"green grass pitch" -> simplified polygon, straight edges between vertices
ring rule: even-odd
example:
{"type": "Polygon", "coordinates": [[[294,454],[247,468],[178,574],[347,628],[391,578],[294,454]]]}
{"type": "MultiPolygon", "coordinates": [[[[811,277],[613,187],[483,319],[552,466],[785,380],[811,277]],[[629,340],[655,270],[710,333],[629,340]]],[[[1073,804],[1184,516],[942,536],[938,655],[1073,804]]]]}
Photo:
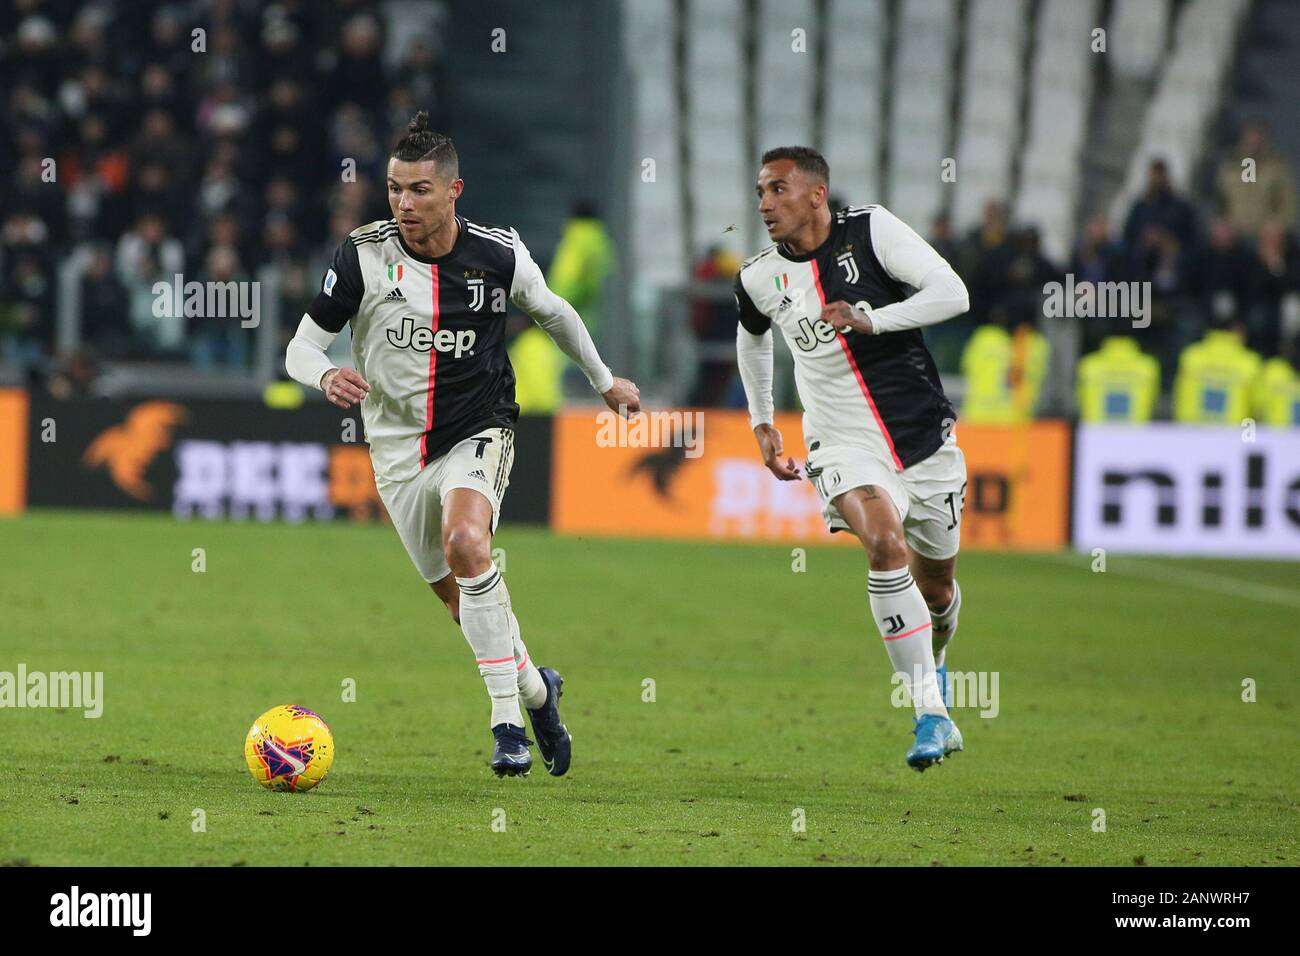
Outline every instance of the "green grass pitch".
{"type": "Polygon", "coordinates": [[[514,606],[534,656],[567,676],[563,713],[576,741],[570,776],[499,780],[490,773],[486,696],[463,637],[413,571],[391,527],[179,522],[168,518],[46,512],[0,521],[0,669],[104,671],[104,715],[94,720],[72,710],[0,709],[0,862],[43,865],[606,864],[1207,864],[1294,865],[1300,861],[1300,743],[1292,694],[1300,684],[1300,565],[1281,563],[1112,558],[1105,574],[1090,571],[1090,556],[968,553],[958,561],[965,604],[949,667],[999,673],[998,716],[955,710],[968,749],[922,775],[904,766],[911,710],[892,707],[888,664],[866,607],[865,557],[855,549],[809,548],[805,573],[793,572],[790,547],[565,538],[507,524],[498,536],[514,606]],[[310,794],[275,794],[257,787],[243,767],[243,736],[260,711],[294,701],[320,711],[334,731],[338,755],[329,778],[310,794]],[[191,570],[193,548],[205,549],[206,572],[191,570]],[[356,680],[356,702],[341,701],[344,679],[356,680]],[[1257,702],[1242,702],[1244,679],[1256,681],[1257,702]],[[202,809],[207,829],[194,832],[195,809],[202,809]]]}

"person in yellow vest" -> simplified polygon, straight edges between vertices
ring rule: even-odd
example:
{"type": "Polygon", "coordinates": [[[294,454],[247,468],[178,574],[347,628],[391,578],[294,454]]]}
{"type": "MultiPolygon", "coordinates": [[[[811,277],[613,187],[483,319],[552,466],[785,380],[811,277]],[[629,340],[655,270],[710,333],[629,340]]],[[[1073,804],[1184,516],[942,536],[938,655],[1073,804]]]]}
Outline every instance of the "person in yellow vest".
{"type": "Polygon", "coordinates": [[[1260,423],[1272,427],[1300,427],[1300,374],[1290,361],[1281,357],[1274,357],[1264,362],[1255,387],[1255,413],[1260,423]]]}
{"type": "Polygon", "coordinates": [[[1239,321],[1229,326],[1209,329],[1202,340],[1187,347],[1180,356],[1174,387],[1174,417],[1177,422],[1197,424],[1216,424],[1238,426],[1250,416],[1255,397],[1256,380],[1261,368],[1260,356],[1245,346],[1245,329],[1239,321]]]}
{"type": "MultiPolygon", "coordinates": [[[[598,333],[602,289],[614,262],[612,243],[592,203],[580,202],[574,205],[572,216],[566,223],[547,276],[548,286],[559,296],[567,300],[584,320],[594,339],[598,333]]],[[[543,330],[531,324],[515,340],[509,348],[509,356],[516,375],[516,399],[523,414],[546,414],[557,410],[562,403],[565,360],[559,349],[543,330]]]]}
{"type": "Polygon", "coordinates": [[[564,361],[562,354],[542,329],[530,322],[508,347],[509,359],[516,375],[515,398],[522,414],[535,415],[549,414],[559,409],[563,402],[562,380],[564,361]]]}
{"type": "Polygon", "coordinates": [[[963,351],[961,366],[967,384],[962,407],[962,420],[975,424],[1015,424],[1032,420],[1048,365],[1049,346],[1045,338],[1031,326],[1022,324],[1013,334],[996,325],[986,325],[976,329],[963,351]]]}
{"type": "Polygon", "coordinates": [[[1140,351],[1134,338],[1127,336],[1108,336],[1103,340],[1099,349],[1083,357],[1077,365],[1076,384],[1080,417],[1083,422],[1110,422],[1141,423],[1150,421],[1160,391],[1160,372],[1158,359],[1140,351]]]}

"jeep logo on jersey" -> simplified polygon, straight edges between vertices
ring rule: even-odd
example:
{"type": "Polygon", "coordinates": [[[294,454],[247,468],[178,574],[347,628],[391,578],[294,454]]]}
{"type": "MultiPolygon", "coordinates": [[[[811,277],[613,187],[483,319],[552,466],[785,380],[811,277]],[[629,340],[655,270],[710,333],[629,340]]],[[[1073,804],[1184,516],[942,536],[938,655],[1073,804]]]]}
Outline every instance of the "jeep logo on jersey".
{"type": "Polygon", "coordinates": [[[814,322],[807,317],[802,317],[798,323],[799,335],[794,339],[794,343],[803,351],[811,351],[816,348],[819,343],[825,343],[834,340],[837,334],[835,328],[823,320],[819,319],[814,322]]]}
{"type": "Polygon", "coordinates": [[[476,332],[472,330],[461,330],[441,329],[435,332],[432,328],[425,326],[416,327],[414,317],[404,316],[399,329],[389,329],[387,333],[388,340],[397,348],[410,348],[418,352],[427,352],[431,349],[445,353],[451,353],[455,359],[465,354],[472,354],[472,348],[476,340],[476,332]]]}
{"type": "Polygon", "coordinates": [[[485,293],[484,280],[481,278],[470,278],[466,280],[470,295],[470,301],[469,305],[472,310],[476,312],[482,309],[485,299],[485,293]]]}

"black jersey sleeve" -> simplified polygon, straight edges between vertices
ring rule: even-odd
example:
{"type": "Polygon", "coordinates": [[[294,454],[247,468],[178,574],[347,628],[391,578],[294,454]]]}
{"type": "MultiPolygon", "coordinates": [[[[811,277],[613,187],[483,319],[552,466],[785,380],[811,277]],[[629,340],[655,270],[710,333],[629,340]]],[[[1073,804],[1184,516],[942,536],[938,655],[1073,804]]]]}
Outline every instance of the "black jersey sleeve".
{"type": "Polygon", "coordinates": [[[740,273],[737,273],[734,284],[734,293],[739,315],[739,323],[752,334],[761,335],[770,329],[770,319],[757,309],[745,288],[740,273]]]}
{"type": "Polygon", "coordinates": [[[307,309],[313,320],[325,330],[336,333],[340,331],[355,314],[359,308],[364,291],[364,284],[356,246],[349,237],[344,239],[337,249],[330,266],[324,276],[321,289],[307,309]]]}

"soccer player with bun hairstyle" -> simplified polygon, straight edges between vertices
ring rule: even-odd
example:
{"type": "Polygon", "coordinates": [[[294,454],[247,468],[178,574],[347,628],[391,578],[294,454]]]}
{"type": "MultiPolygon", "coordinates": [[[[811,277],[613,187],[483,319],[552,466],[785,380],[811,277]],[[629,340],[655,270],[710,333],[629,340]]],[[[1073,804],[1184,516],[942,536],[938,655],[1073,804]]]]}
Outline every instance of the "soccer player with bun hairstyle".
{"type": "Polygon", "coordinates": [[[507,301],[533,318],[581,369],[608,407],[628,417],[640,411],[639,389],[629,380],[613,376],[601,359],[581,319],[567,301],[552,293],[515,228],[471,221],[456,209],[465,189],[455,148],[449,137],[428,129],[427,114],[418,112],[391,153],[387,169],[387,191],[392,218],[360,225],[341,244],[285,355],[288,374],[343,409],[360,404],[377,487],[412,563],[464,632],[490,697],[494,750],[490,765],[498,775],[527,775],[532,761],[520,708],[528,710],[541,755],[551,775],[564,775],[571,761],[571,738],[557,711],[563,680],[553,669],[536,666],[524,642],[504,578],[492,560],[491,545],[514,457],[515,378],[506,350],[507,301]],[[336,336],[350,323],[353,368],[336,367],[325,353],[336,336]]]}
{"type": "Polygon", "coordinates": [[[765,152],[755,187],[758,210],[773,244],[744,263],[734,283],[739,316],[738,360],[758,447],[767,467],[779,481],[800,480],[799,470],[773,423],[771,326],[778,326],[794,357],[797,388],[802,402],[807,476],[822,498],[828,528],[857,535],[869,557],[867,585],[870,610],[894,668],[907,685],[915,707],[914,744],[905,757],[909,766],[924,771],[964,745],[947,709],[945,650],[956,629],[962,595],[954,576],[967,469],[954,432],[956,418],[920,330],[968,310],[967,289],[948,263],[915,232],[879,204],[831,210],[827,204],[830,170],[821,153],[798,145],[765,152]]]}

